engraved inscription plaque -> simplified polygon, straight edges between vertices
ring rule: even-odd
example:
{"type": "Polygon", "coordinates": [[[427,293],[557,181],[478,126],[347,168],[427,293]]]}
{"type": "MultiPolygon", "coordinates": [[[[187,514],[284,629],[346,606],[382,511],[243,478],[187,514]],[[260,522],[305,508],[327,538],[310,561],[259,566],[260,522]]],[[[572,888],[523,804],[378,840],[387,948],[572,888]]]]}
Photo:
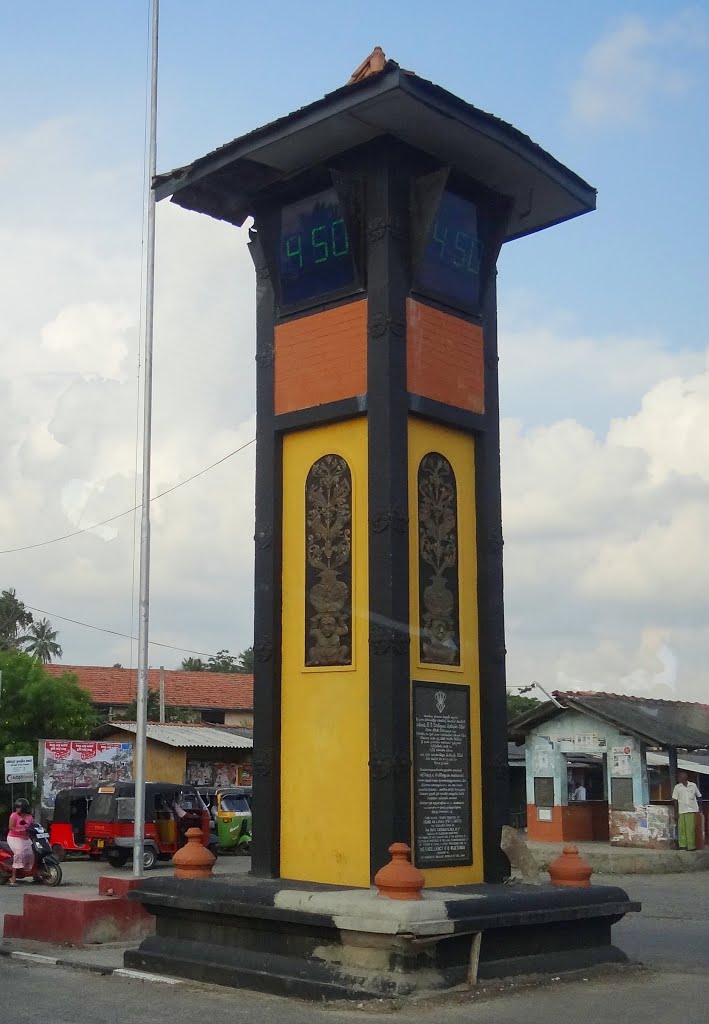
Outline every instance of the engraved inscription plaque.
{"type": "Polygon", "coordinates": [[[418,867],[438,867],[468,865],[472,863],[472,832],[470,756],[470,695],[468,686],[413,681],[414,738],[414,806],[415,862],[418,867]]]}

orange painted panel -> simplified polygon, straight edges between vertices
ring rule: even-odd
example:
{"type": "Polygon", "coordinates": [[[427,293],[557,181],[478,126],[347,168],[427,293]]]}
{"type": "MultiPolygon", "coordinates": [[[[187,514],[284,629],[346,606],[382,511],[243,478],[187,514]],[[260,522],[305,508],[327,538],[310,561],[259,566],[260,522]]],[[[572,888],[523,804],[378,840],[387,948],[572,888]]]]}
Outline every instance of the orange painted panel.
{"type": "Polygon", "coordinates": [[[407,299],[407,391],[447,404],[476,413],[484,413],[484,372],[482,328],[456,317],[420,303],[412,299],[407,299]]]}
{"type": "Polygon", "coordinates": [[[363,299],[310,315],[277,326],[275,330],[275,413],[279,414],[312,407],[362,394],[367,391],[367,300],[363,299]]]}
{"type": "Polygon", "coordinates": [[[551,808],[552,816],[552,821],[537,821],[537,807],[533,804],[527,804],[527,834],[529,840],[544,842],[563,842],[562,806],[557,805],[551,808]]]}

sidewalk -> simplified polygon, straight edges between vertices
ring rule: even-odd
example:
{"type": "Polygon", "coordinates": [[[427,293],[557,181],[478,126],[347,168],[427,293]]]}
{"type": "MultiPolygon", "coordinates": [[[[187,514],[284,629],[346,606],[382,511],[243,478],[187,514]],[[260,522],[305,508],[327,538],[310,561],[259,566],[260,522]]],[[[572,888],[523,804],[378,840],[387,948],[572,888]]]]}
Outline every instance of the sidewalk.
{"type": "Polygon", "coordinates": [[[75,947],[25,939],[2,939],[0,943],[0,955],[39,964],[63,966],[105,975],[112,974],[115,970],[122,969],[124,953],[128,949],[137,948],[140,942],[130,943],[105,943],[82,947],[75,947]]]}
{"type": "MultiPolygon", "coordinates": [[[[650,850],[613,846],[607,842],[574,842],[581,856],[592,868],[595,874],[665,874],[682,873],[709,870],[709,849],[699,850],[691,852],[676,850],[650,850]]],[[[527,841],[527,846],[541,870],[546,871],[550,862],[560,855],[565,843],[547,843],[527,841]]]]}

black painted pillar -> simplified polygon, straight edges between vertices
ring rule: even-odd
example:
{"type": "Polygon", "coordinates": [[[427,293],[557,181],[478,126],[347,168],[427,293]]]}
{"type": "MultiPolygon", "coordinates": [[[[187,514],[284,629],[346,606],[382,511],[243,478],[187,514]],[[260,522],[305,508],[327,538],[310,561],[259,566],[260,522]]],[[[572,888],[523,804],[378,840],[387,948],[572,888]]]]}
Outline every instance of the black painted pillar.
{"type": "Polygon", "coordinates": [[[278,877],[280,873],[280,747],[281,557],[282,474],[281,435],[276,431],[274,409],[274,339],[275,307],[274,292],[258,235],[254,231],[249,244],[255,266],[257,285],[257,404],[255,512],[254,695],[253,823],[252,874],[265,877],[278,877]]]}
{"type": "Polygon", "coordinates": [[[483,848],[485,881],[500,882],[508,872],[507,860],[500,848],[501,830],[509,814],[509,774],[507,748],[504,609],[503,588],[503,544],[501,507],[499,404],[496,284],[494,273],[486,291],[483,311],[485,398],[484,429],[475,437],[476,499],[478,575],[478,597],[483,807],[483,848]]]}
{"type": "Polygon", "coordinates": [[[367,279],[368,283],[368,421],[370,689],[370,863],[372,875],[390,858],[386,850],[393,841],[411,843],[410,788],[410,732],[409,591],[406,347],[406,298],[408,291],[408,181],[399,149],[388,145],[376,148],[367,161],[366,198],[367,279]]]}

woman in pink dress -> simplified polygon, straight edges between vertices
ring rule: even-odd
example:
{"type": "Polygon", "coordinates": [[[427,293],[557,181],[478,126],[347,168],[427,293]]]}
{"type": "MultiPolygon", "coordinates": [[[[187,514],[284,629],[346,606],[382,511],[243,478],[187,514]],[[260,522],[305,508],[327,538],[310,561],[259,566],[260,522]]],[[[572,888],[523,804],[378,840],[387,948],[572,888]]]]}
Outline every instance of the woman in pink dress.
{"type": "Polygon", "coordinates": [[[11,878],[9,884],[16,885],[16,871],[21,870],[30,871],[33,865],[34,857],[31,841],[28,836],[28,829],[33,823],[29,802],[24,798],[19,798],[15,801],[14,810],[9,819],[9,828],[7,838],[7,842],[13,852],[13,861],[11,878]]]}

